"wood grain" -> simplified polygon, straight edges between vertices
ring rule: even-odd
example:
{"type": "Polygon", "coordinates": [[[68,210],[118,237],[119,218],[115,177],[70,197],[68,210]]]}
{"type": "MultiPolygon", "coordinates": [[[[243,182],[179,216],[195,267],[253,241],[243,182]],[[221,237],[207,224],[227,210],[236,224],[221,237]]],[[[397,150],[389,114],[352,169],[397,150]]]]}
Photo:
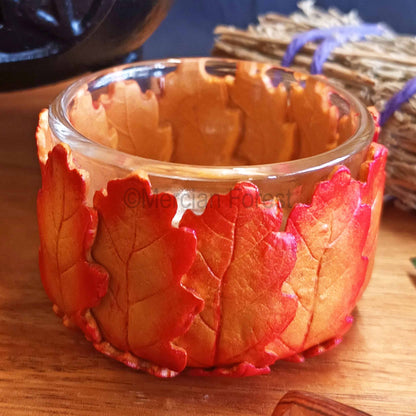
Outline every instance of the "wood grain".
{"type": "Polygon", "coordinates": [[[113,415],[271,415],[279,399],[289,390],[304,390],[325,395],[373,415],[413,415],[416,408],[416,280],[410,277],[409,257],[416,255],[416,216],[398,211],[392,206],[385,206],[373,279],[355,312],[356,322],[342,344],[332,351],[301,364],[281,362],[274,366],[270,375],[243,379],[177,377],[171,380],[161,380],[136,372],[98,354],[80,333],[65,329],[53,313],[40,281],[37,262],[36,194],[41,182],[35,152],[34,134],[38,111],[49,103],[64,84],[55,86],[0,95],[0,168],[1,194],[0,203],[1,257],[0,280],[0,415],[113,415]]]}

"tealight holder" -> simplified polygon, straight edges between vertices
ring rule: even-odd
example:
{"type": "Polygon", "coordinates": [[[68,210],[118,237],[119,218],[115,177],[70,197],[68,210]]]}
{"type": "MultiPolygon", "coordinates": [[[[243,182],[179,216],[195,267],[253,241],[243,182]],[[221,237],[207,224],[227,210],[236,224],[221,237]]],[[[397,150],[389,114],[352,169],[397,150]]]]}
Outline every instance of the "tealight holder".
{"type": "Polygon", "coordinates": [[[377,143],[377,115],[371,113],[354,97],[321,77],[314,77],[267,64],[212,58],[191,58],[136,63],[85,76],[67,88],[40,116],[36,139],[43,183],[38,198],[41,279],[55,311],[67,326],[80,328],[97,350],[130,366],[161,377],[172,377],[185,370],[189,374],[241,376],[267,373],[278,359],[300,361],[336,346],[352,323],[351,313],[369,281],[373,265],[384,189],[386,149],[377,143]]]}

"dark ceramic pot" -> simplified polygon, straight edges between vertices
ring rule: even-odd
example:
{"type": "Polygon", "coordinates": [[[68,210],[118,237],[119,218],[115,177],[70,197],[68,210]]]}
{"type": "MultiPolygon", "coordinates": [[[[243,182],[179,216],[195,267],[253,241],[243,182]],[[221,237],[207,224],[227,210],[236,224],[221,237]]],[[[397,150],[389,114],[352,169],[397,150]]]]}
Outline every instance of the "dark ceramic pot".
{"type": "Polygon", "coordinates": [[[9,90],[34,86],[59,80],[84,72],[113,64],[133,61],[140,58],[139,48],[166,15],[172,0],[0,0],[0,90],[9,90]]]}

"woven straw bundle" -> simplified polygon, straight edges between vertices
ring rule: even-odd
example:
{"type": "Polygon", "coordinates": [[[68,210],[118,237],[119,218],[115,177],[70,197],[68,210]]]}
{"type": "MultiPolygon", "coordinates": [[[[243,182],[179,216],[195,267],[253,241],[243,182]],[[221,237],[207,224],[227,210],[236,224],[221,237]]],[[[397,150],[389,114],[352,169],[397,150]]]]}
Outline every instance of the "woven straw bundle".
{"type": "MultiPolygon", "coordinates": [[[[364,41],[351,41],[335,49],[323,67],[323,74],[361,98],[368,105],[374,105],[380,112],[385,108],[386,102],[402,89],[405,83],[416,76],[416,37],[399,35],[383,25],[383,36],[367,36],[364,41]]],[[[312,0],[306,0],[298,4],[299,10],[289,16],[271,13],[259,17],[259,23],[242,30],[228,26],[219,26],[215,28],[216,39],[213,54],[280,64],[287,48],[295,35],[311,30],[343,26],[359,25],[363,23],[356,11],[344,14],[335,9],[324,10],[317,8],[312,0]]],[[[414,96],[389,118],[382,130],[380,140],[389,148],[386,193],[395,196],[400,207],[416,210],[416,96],[414,96]]],[[[308,42],[294,58],[292,66],[303,71],[309,71],[317,44],[308,42]]]]}

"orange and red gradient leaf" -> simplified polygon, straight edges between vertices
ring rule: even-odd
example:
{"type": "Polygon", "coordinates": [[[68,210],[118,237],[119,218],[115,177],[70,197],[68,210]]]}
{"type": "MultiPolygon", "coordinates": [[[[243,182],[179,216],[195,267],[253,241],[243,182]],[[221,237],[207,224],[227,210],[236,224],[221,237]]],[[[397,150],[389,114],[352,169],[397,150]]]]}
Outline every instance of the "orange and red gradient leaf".
{"type": "Polygon", "coordinates": [[[93,251],[94,258],[109,270],[110,282],[108,294],[93,311],[105,338],[117,349],[128,352],[174,371],[182,371],[186,364],[187,356],[185,350],[173,344],[173,340],[187,331],[194,318],[202,310],[203,302],[194,293],[184,287],[181,282],[182,276],[189,270],[195,257],[196,243],[194,232],[183,227],[177,228],[172,227],[172,220],[177,208],[175,197],[171,194],[160,193],[155,195],[151,194],[149,182],[134,174],[124,179],[109,181],[107,191],[97,192],[94,198],[94,204],[99,214],[99,225],[96,242],[93,251]]]}

